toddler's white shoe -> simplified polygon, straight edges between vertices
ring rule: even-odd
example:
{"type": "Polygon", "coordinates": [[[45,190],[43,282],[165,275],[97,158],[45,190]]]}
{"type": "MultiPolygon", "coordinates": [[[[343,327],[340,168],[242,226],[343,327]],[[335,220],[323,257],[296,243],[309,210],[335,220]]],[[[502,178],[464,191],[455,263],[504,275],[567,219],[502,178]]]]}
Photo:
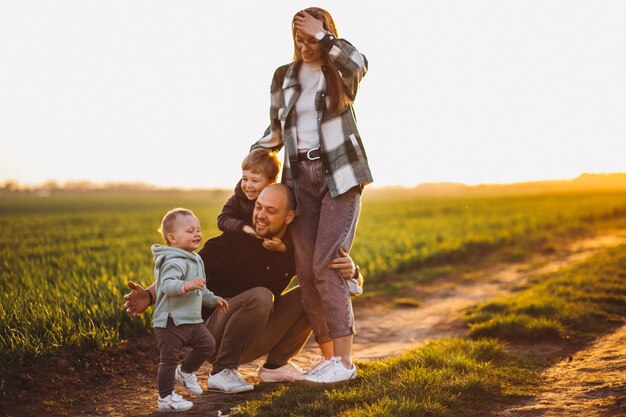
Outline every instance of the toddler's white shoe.
{"type": "Polygon", "coordinates": [[[172,393],[164,398],[158,397],[158,412],[177,412],[186,411],[192,408],[193,403],[184,399],[179,395],[172,390],[172,393]]]}
{"type": "Polygon", "coordinates": [[[176,369],[175,374],[175,382],[184,387],[190,394],[199,395],[203,393],[202,389],[198,383],[196,373],[186,373],[181,370],[180,364],[176,369]]]}
{"type": "Polygon", "coordinates": [[[353,363],[350,369],[345,368],[341,360],[341,357],[333,357],[329,360],[324,362],[302,377],[298,382],[305,385],[317,386],[322,385],[331,385],[345,382],[356,377],[356,368],[353,363]]]}

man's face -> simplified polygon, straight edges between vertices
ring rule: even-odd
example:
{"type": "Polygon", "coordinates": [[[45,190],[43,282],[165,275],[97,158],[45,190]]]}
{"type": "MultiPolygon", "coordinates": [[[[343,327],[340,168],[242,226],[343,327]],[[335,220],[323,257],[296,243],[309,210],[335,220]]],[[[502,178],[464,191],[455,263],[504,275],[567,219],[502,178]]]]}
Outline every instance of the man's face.
{"type": "Polygon", "coordinates": [[[287,199],[282,190],[270,187],[263,190],[259,195],[255,204],[253,215],[253,223],[256,234],[263,238],[282,237],[288,225],[295,218],[295,211],[287,209],[288,205],[287,199]]]}

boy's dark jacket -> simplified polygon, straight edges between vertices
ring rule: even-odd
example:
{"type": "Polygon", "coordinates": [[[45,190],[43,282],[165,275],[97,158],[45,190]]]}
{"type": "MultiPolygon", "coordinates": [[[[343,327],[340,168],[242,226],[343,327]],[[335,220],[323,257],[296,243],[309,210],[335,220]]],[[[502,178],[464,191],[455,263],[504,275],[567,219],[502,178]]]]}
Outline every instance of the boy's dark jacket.
{"type": "Polygon", "coordinates": [[[256,200],[249,200],[241,189],[241,179],[235,187],[234,193],[225,204],[217,220],[217,224],[219,229],[224,232],[241,233],[245,225],[252,225],[252,217],[256,200]]]}

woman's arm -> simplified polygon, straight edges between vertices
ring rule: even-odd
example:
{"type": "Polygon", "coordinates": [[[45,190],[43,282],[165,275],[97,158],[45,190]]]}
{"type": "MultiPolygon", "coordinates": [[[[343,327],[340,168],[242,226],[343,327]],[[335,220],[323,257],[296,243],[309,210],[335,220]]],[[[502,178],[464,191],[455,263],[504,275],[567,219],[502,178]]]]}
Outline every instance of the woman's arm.
{"type": "Polygon", "coordinates": [[[275,151],[279,151],[284,144],[281,131],[281,124],[279,118],[278,112],[281,107],[284,107],[284,101],[282,93],[282,85],[286,72],[287,66],[283,66],[278,68],[275,72],[273,77],[270,91],[271,95],[270,116],[270,124],[264,133],[263,137],[253,144],[250,150],[258,148],[266,148],[275,151]]]}
{"type": "Polygon", "coordinates": [[[336,65],[342,80],[347,90],[348,95],[352,101],[356,96],[358,88],[360,82],[367,72],[368,66],[368,62],[365,56],[358,51],[354,46],[344,39],[332,38],[327,35],[318,42],[324,51],[325,50],[330,60],[336,65]]]}
{"type": "MultiPolygon", "coordinates": [[[[362,54],[350,43],[344,39],[340,39],[328,32],[322,39],[318,39],[318,43],[338,69],[343,82],[347,89],[347,93],[352,100],[355,98],[359,83],[365,75],[367,71],[368,63],[366,57],[362,54]]],[[[301,11],[294,19],[296,29],[307,35],[314,37],[318,32],[325,32],[322,21],[316,19],[308,13],[301,11]]]]}

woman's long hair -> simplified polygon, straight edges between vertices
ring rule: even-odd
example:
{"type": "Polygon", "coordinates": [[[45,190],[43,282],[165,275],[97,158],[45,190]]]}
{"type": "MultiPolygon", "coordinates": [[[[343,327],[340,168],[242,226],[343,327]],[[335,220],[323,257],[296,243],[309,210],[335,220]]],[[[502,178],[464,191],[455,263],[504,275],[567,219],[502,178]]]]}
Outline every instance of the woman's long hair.
{"type": "MultiPolygon", "coordinates": [[[[329,70],[326,77],[327,83],[327,96],[329,99],[329,110],[333,112],[343,110],[350,100],[346,92],[346,90],[336,65],[328,58],[327,54],[323,51],[322,59],[323,65],[327,66],[329,70]]],[[[322,21],[324,29],[338,38],[337,30],[333,19],[329,12],[323,9],[315,7],[305,8],[304,11],[317,19],[322,21]]],[[[296,45],[296,29],[292,20],[292,34],[294,45],[294,61],[303,60],[296,45]]]]}

